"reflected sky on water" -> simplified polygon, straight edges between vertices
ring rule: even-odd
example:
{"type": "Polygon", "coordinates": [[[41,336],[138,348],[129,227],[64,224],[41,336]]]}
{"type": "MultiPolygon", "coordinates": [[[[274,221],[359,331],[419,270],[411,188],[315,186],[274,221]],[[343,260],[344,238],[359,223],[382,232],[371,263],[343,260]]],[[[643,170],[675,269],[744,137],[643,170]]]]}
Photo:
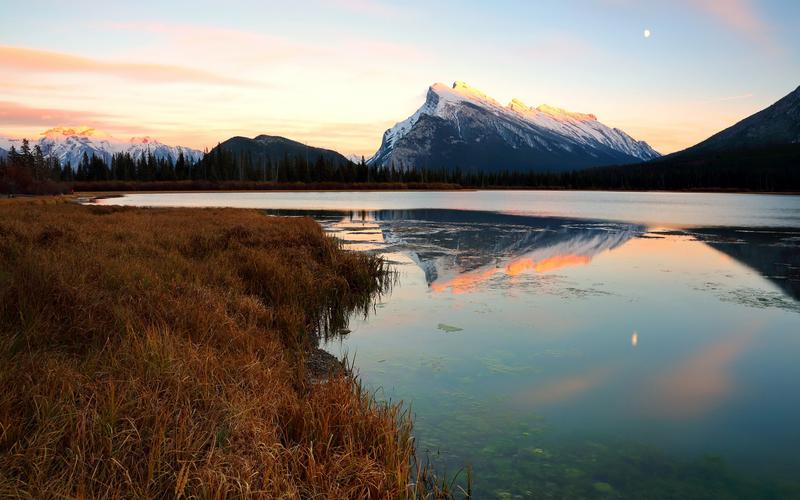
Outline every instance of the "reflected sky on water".
{"type": "MultiPolygon", "coordinates": [[[[409,210],[360,213],[321,219],[328,230],[359,248],[381,253],[396,263],[400,283],[366,321],[354,320],[349,337],[325,346],[335,354],[354,356],[363,379],[390,399],[412,402],[421,450],[436,454],[440,463],[452,470],[467,462],[477,468],[476,488],[485,494],[503,492],[537,496],[535,488],[544,480],[555,486],[543,496],[567,494],[578,482],[569,472],[593,470],[598,461],[612,460],[592,448],[628,449],[628,455],[663,454],[664,468],[717,456],[728,467],[765,480],[754,491],[763,493],[765,486],[794,476],[798,468],[800,401],[798,393],[800,342],[800,231],[723,228],[662,229],[627,223],[444,210],[409,210]],[[580,465],[587,456],[594,456],[593,466],[580,465]]],[[[720,477],[708,477],[695,485],[697,495],[726,493],[711,486],[720,477]]],[[[610,483],[617,493],[636,490],[610,483]]],[[[642,467],[640,486],[652,475],[642,467]]],[[[588,490],[598,482],[584,478],[588,490]]],[[[684,480],[675,477],[672,486],[678,488],[684,480]]]]}

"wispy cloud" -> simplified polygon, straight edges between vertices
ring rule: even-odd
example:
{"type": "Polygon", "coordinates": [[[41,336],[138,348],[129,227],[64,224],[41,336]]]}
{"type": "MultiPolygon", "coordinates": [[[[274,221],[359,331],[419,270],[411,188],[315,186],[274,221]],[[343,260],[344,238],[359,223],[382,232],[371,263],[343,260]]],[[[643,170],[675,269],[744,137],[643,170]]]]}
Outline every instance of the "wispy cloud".
{"type": "Polygon", "coordinates": [[[708,346],[696,354],[689,357],[666,373],[655,382],[654,387],[648,388],[644,407],[661,417],[672,418],[683,418],[700,416],[714,410],[735,392],[735,382],[732,365],[744,355],[753,343],[755,330],[744,333],[733,334],[708,346]]]}
{"type": "Polygon", "coordinates": [[[564,377],[540,384],[515,396],[513,400],[529,409],[539,409],[543,407],[561,403],[569,402],[594,390],[606,383],[615,372],[607,367],[593,369],[584,373],[564,377]]]}
{"type": "Polygon", "coordinates": [[[10,46],[0,46],[0,70],[33,73],[87,73],[124,79],[155,83],[195,83],[225,85],[242,85],[248,82],[218,75],[202,70],[173,65],[159,64],[104,61],[58,52],[10,46]]]}
{"type": "Polygon", "coordinates": [[[10,125],[18,125],[25,126],[34,125],[51,126],[55,123],[76,123],[93,122],[107,117],[94,113],[76,110],[32,107],[13,102],[4,101],[0,101],[0,122],[10,125]]]}
{"type": "Polygon", "coordinates": [[[751,0],[685,0],[692,6],[731,28],[755,40],[763,42],[767,41],[768,33],[768,26],[751,0]]]}
{"type": "Polygon", "coordinates": [[[129,123],[124,123],[120,117],[116,115],[63,108],[38,107],[10,101],[0,101],[0,123],[5,127],[10,127],[18,131],[10,134],[4,132],[4,136],[35,138],[45,130],[59,125],[68,126],[90,126],[108,132],[124,136],[150,134],[153,128],[129,123]]]}

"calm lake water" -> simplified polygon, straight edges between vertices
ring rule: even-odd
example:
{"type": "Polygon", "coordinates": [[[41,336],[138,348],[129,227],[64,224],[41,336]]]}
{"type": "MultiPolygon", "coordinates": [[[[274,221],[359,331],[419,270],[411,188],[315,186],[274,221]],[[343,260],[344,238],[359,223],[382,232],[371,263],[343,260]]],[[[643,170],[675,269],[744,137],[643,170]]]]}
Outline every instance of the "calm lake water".
{"type": "Polygon", "coordinates": [[[231,206],[269,209],[271,213],[310,214],[353,249],[380,253],[393,263],[399,280],[367,318],[353,317],[350,334],[323,347],[335,354],[352,356],[363,380],[384,398],[411,404],[419,450],[451,475],[468,463],[474,467],[474,485],[478,498],[552,497],[649,498],[800,498],[800,197],[717,194],[535,192],[404,192],[136,194],[100,203],[151,206],[231,206]]]}

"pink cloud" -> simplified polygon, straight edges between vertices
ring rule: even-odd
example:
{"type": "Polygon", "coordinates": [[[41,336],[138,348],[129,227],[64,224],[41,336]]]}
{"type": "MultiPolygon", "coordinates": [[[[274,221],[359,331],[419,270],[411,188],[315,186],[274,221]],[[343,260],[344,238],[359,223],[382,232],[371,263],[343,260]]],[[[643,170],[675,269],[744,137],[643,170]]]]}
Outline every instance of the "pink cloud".
{"type": "Polygon", "coordinates": [[[675,418],[683,418],[701,416],[713,410],[735,393],[735,380],[732,372],[734,363],[744,355],[753,343],[755,329],[744,333],[732,334],[714,343],[675,366],[656,381],[653,387],[647,389],[647,398],[656,398],[645,403],[648,412],[654,412],[658,417],[675,418]]]}
{"type": "Polygon", "coordinates": [[[119,62],[108,62],[64,53],[10,46],[0,46],[0,66],[3,70],[33,73],[89,73],[125,79],[157,83],[168,83],[185,82],[194,83],[239,85],[247,82],[216,75],[206,71],[179,66],[159,64],[119,62]]]}
{"type": "Polygon", "coordinates": [[[750,0],[688,0],[691,5],[716,19],[720,22],[752,38],[763,41],[768,31],[767,26],[750,0]]]}
{"type": "Polygon", "coordinates": [[[101,116],[84,111],[61,109],[30,107],[17,103],[5,101],[0,101],[0,119],[4,124],[25,126],[32,125],[52,126],[57,123],[70,123],[83,122],[95,120],[101,116]]]}
{"type": "MultiPolygon", "coordinates": [[[[150,129],[135,125],[123,124],[117,121],[117,117],[112,115],[71,109],[36,107],[9,101],[0,101],[0,122],[5,126],[12,127],[18,131],[23,130],[35,130],[41,127],[40,132],[52,127],[62,125],[73,126],[86,125],[109,132],[133,135],[139,134],[152,133],[150,129]]],[[[15,136],[31,136],[30,132],[22,133],[17,132],[10,135],[15,136]]]]}
{"type": "Polygon", "coordinates": [[[567,376],[537,385],[531,389],[519,394],[515,398],[516,402],[522,404],[527,408],[537,409],[546,406],[573,401],[604,384],[613,376],[613,371],[607,368],[596,368],[585,373],[567,376]]]}

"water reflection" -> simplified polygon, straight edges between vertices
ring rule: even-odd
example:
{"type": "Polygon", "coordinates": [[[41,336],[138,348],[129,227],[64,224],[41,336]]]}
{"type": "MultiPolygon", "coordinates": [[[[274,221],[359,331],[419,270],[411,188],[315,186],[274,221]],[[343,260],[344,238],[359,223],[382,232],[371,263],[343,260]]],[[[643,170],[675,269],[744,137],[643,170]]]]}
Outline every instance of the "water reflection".
{"type": "Polygon", "coordinates": [[[775,284],[784,292],[796,300],[800,300],[800,231],[782,229],[722,228],[713,228],[709,229],[696,229],[688,232],[711,247],[731,257],[753,269],[775,284]]]}
{"type": "Polygon", "coordinates": [[[387,397],[412,402],[420,450],[435,453],[441,465],[453,469],[471,463],[476,469],[476,492],[481,498],[514,495],[539,497],[604,496],[637,497],[736,497],[745,490],[750,496],[800,491],[793,480],[800,438],[795,430],[800,408],[793,381],[800,378],[800,339],[786,333],[800,330],[797,277],[800,256],[792,230],[717,229],[659,230],[635,224],[567,218],[521,216],[454,210],[406,210],[315,215],[328,230],[354,245],[362,245],[395,261],[401,277],[390,298],[379,305],[373,317],[355,324],[346,341],[325,346],[335,354],[354,353],[365,382],[384,389],[387,397]]]}
{"type": "Polygon", "coordinates": [[[572,266],[586,265],[598,254],[618,247],[632,238],[644,234],[645,228],[639,225],[547,217],[518,216],[486,212],[443,210],[405,210],[350,214],[349,220],[375,221],[380,225],[385,240],[393,243],[393,251],[406,251],[424,271],[428,285],[435,292],[465,293],[478,287],[493,284],[499,286],[513,284],[513,278],[526,273],[545,273],[572,266]]]}

